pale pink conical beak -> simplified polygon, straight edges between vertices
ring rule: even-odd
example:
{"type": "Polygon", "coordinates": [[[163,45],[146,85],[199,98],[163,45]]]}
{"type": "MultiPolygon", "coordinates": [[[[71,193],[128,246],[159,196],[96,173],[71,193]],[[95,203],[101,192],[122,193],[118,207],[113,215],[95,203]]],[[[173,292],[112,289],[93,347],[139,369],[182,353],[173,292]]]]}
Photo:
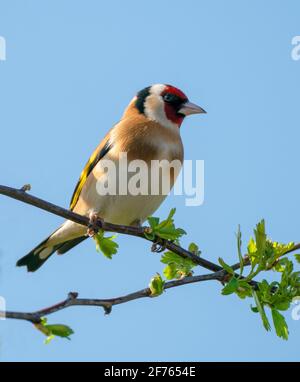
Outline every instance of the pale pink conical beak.
{"type": "Polygon", "coordinates": [[[197,114],[206,113],[206,111],[204,109],[197,105],[188,101],[187,102],[183,104],[181,108],[180,108],[178,112],[186,116],[194,114],[197,114]]]}

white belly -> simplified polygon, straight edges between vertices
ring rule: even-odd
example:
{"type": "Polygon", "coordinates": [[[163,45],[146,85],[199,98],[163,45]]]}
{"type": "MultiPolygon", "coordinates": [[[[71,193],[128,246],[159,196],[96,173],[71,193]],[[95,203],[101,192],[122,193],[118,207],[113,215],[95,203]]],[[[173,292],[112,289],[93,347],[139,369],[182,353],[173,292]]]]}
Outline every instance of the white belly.
{"type": "Polygon", "coordinates": [[[118,195],[114,196],[107,195],[102,197],[96,212],[106,221],[116,224],[130,225],[135,224],[142,223],[156,211],[165,198],[165,195],[136,195],[138,196],[130,195],[123,196],[118,195]]]}
{"type": "MultiPolygon", "coordinates": [[[[106,221],[116,224],[132,225],[138,222],[142,223],[157,210],[172,188],[173,182],[166,176],[166,172],[161,172],[160,176],[151,178],[150,170],[147,175],[140,177],[140,182],[137,183],[136,173],[127,173],[125,185],[123,183],[123,195],[120,186],[120,178],[116,177],[115,187],[108,186],[108,174],[99,171],[97,175],[92,178],[86,190],[83,190],[82,197],[86,203],[85,214],[92,212],[97,214],[106,221]],[[166,182],[162,188],[162,181],[166,182]],[[141,188],[141,182],[143,182],[143,186],[141,188]],[[132,188],[132,185],[138,186],[132,188]],[[109,194],[105,194],[108,190],[109,194]]],[[[169,173],[169,169],[166,171],[169,173]]]]}

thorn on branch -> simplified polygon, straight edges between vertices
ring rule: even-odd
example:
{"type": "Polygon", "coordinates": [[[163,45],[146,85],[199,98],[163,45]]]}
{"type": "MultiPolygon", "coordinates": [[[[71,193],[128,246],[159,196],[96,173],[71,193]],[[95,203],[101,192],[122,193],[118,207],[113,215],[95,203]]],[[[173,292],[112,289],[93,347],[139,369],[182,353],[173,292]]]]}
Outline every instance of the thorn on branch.
{"type": "Polygon", "coordinates": [[[69,292],[68,296],[68,300],[73,300],[77,298],[79,294],[77,293],[79,292],[69,292]]]}
{"type": "Polygon", "coordinates": [[[108,305],[103,305],[104,313],[105,315],[109,315],[112,311],[112,304],[106,304],[108,305]]]}
{"type": "Polygon", "coordinates": [[[20,191],[25,192],[32,190],[31,189],[31,185],[30,184],[26,184],[22,186],[20,190],[20,191]]]}

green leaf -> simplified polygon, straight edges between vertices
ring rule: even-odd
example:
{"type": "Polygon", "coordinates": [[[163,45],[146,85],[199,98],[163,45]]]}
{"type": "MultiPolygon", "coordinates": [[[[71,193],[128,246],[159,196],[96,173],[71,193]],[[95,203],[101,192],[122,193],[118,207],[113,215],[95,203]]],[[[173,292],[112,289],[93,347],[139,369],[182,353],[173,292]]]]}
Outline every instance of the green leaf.
{"type": "Polygon", "coordinates": [[[283,315],[278,312],[278,310],[274,309],[272,309],[272,315],[273,321],[277,336],[284,339],[285,340],[289,339],[288,338],[289,333],[287,324],[283,315]]]}
{"type": "Polygon", "coordinates": [[[164,226],[160,228],[157,228],[155,232],[160,238],[173,241],[174,240],[178,239],[183,235],[187,233],[182,229],[180,228],[175,228],[174,225],[167,225],[169,226],[164,226]]]}
{"type": "Polygon", "coordinates": [[[253,307],[251,304],[250,309],[251,307],[252,312],[257,313],[259,313],[258,309],[256,308],[258,307],[253,307]]]}
{"type": "Polygon", "coordinates": [[[171,280],[177,278],[181,277],[180,276],[178,273],[177,267],[175,263],[171,263],[164,268],[163,273],[166,278],[166,279],[171,280]]]}
{"type": "Polygon", "coordinates": [[[260,256],[263,256],[266,244],[267,236],[266,238],[265,227],[265,222],[266,221],[262,220],[256,225],[256,229],[254,230],[256,242],[257,251],[260,256]]]}
{"type": "Polygon", "coordinates": [[[282,260],[279,260],[275,266],[272,268],[277,272],[283,273],[281,272],[283,272],[285,268],[283,260],[285,259],[280,259],[282,260]]]}
{"type": "Polygon", "coordinates": [[[284,311],[288,310],[290,306],[290,301],[280,301],[282,302],[278,302],[276,303],[275,301],[274,305],[277,310],[284,311]]]}
{"type": "Polygon", "coordinates": [[[240,225],[238,226],[237,239],[237,243],[238,255],[240,263],[240,275],[244,274],[243,273],[244,265],[244,261],[242,253],[242,241],[241,239],[242,235],[240,229],[240,225]]]}
{"type": "Polygon", "coordinates": [[[258,311],[259,312],[264,326],[267,331],[271,330],[271,327],[265,312],[264,308],[259,299],[257,292],[254,290],[252,290],[252,292],[256,305],[256,307],[258,311]]]}
{"type": "MultiPolygon", "coordinates": [[[[180,256],[170,251],[166,251],[162,256],[160,261],[165,264],[173,263],[177,264],[181,264],[182,260],[185,261],[186,259],[184,259],[180,256]]],[[[188,259],[187,259],[187,260],[192,261],[188,259]]]]}
{"type": "Polygon", "coordinates": [[[42,317],[40,323],[37,323],[33,325],[47,337],[44,343],[47,344],[56,336],[70,340],[70,336],[74,333],[72,329],[68,326],[60,324],[50,324],[52,325],[47,324],[47,319],[46,317],[42,317]]]}
{"type": "Polygon", "coordinates": [[[47,317],[42,317],[41,320],[41,322],[40,322],[43,326],[47,324],[47,317]]]}
{"type": "Polygon", "coordinates": [[[160,219],[156,217],[148,217],[148,219],[147,220],[151,228],[154,230],[159,223],[159,221],[160,219]]]}
{"type": "Polygon", "coordinates": [[[188,258],[184,258],[178,255],[173,252],[169,251],[167,251],[162,255],[161,260],[162,263],[167,264],[174,263],[180,266],[193,267],[198,265],[188,258]]]}
{"type": "Polygon", "coordinates": [[[297,262],[300,264],[300,254],[295,254],[294,256],[297,262]]]}
{"type": "Polygon", "coordinates": [[[173,208],[166,219],[160,222],[160,219],[156,217],[149,217],[147,219],[151,229],[151,233],[147,232],[144,233],[147,239],[154,240],[156,236],[166,240],[176,241],[183,235],[187,233],[183,229],[175,227],[173,217],[177,209],[173,208]]]}
{"type": "Polygon", "coordinates": [[[54,324],[52,325],[45,325],[45,326],[50,332],[52,337],[53,336],[59,336],[57,337],[65,338],[70,340],[70,335],[74,334],[74,331],[68,326],[60,324],[54,324]]]}
{"type": "Polygon", "coordinates": [[[107,258],[112,259],[112,256],[117,253],[118,248],[118,244],[116,242],[112,241],[114,238],[114,236],[110,236],[112,237],[103,238],[100,243],[100,248],[102,252],[107,258]]]}
{"type": "Polygon", "coordinates": [[[54,335],[50,335],[44,340],[44,344],[46,344],[46,345],[50,343],[55,337],[54,335]]]}
{"type": "Polygon", "coordinates": [[[96,250],[103,253],[106,258],[112,259],[112,256],[117,253],[118,248],[118,244],[112,240],[116,239],[116,235],[115,235],[108,237],[104,237],[104,231],[100,231],[93,237],[96,242],[96,250]]]}
{"type": "Polygon", "coordinates": [[[265,231],[265,224],[264,220],[262,220],[256,225],[256,229],[254,229],[254,232],[255,240],[251,237],[248,243],[247,250],[248,248],[248,256],[250,260],[252,266],[252,270],[253,270],[255,266],[259,264],[259,266],[261,266],[264,256],[266,247],[267,237],[265,231]]]}
{"type": "Polygon", "coordinates": [[[281,287],[287,289],[289,285],[290,280],[293,269],[293,263],[289,260],[287,258],[283,258],[281,261],[281,265],[285,266],[281,276],[281,280],[280,283],[281,287]]]}
{"type": "Polygon", "coordinates": [[[298,271],[299,272],[294,272],[290,275],[289,282],[290,286],[291,286],[297,289],[298,288],[300,287],[300,272],[298,271]]]}
{"type": "Polygon", "coordinates": [[[169,213],[168,217],[157,225],[156,228],[160,229],[173,224],[174,223],[173,216],[175,215],[176,209],[177,208],[172,208],[169,213]]]}
{"type": "Polygon", "coordinates": [[[248,251],[248,256],[250,260],[251,264],[251,270],[248,276],[249,280],[256,276],[259,272],[263,271],[267,271],[271,269],[281,273],[283,269],[280,263],[279,265],[280,258],[293,249],[295,243],[291,242],[285,244],[281,243],[268,239],[265,230],[265,222],[266,221],[262,220],[256,225],[256,229],[254,229],[254,233],[255,241],[252,237],[250,240],[247,247],[248,251]]]}
{"type": "Polygon", "coordinates": [[[237,279],[234,277],[231,278],[231,279],[222,290],[222,294],[225,295],[229,295],[235,292],[236,292],[237,289],[239,284],[237,279]]]}
{"type": "Polygon", "coordinates": [[[176,212],[176,208],[172,208],[169,213],[168,217],[167,217],[166,221],[173,221],[173,218],[176,212]]]}
{"type": "Polygon", "coordinates": [[[198,256],[200,256],[201,252],[199,249],[198,245],[193,242],[191,243],[190,244],[188,248],[189,251],[198,256]]]}
{"type": "Polygon", "coordinates": [[[234,271],[231,266],[230,266],[226,263],[225,262],[223,259],[219,257],[218,262],[219,260],[219,263],[227,273],[234,275],[235,272],[234,271]]]}
{"type": "Polygon", "coordinates": [[[158,296],[162,294],[164,290],[164,286],[165,282],[162,280],[161,275],[157,273],[156,275],[152,277],[149,284],[149,288],[151,292],[150,297],[154,297],[158,296]]]}
{"type": "Polygon", "coordinates": [[[248,255],[251,255],[249,256],[256,254],[257,250],[256,244],[253,238],[251,237],[248,243],[247,249],[248,251],[248,255]]]}
{"type": "Polygon", "coordinates": [[[290,242],[286,244],[281,243],[277,242],[272,242],[273,249],[276,257],[278,258],[285,254],[286,252],[291,250],[294,246],[294,242],[290,242]]]}
{"type": "Polygon", "coordinates": [[[167,264],[167,266],[164,270],[164,274],[167,279],[179,278],[187,276],[191,274],[194,267],[197,266],[192,260],[183,258],[180,256],[170,251],[166,251],[161,258],[161,262],[165,264],[167,264]]]}
{"type": "Polygon", "coordinates": [[[244,299],[247,297],[252,297],[252,286],[248,283],[242,279],[239,279],[238,282],[238,287],[236,291],[237,295],[242,299],[244,299]]]}

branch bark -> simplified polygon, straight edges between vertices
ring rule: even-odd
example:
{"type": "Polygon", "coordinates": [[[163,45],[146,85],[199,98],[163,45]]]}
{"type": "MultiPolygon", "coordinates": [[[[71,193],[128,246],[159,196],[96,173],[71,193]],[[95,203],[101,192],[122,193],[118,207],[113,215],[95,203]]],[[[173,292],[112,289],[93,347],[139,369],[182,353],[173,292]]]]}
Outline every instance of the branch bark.
{"type": "MultiPolygon", "coordinates": [[[[91,306],[102,307],[107,315],[110,313],[113,306],[125,303],[142,298],[151,297],[151,292],[149,288],[145,288],[135,292],[119,297],[108,299],[100,299],[78,298],[78,292],[69,292],[67,299],[66,299],[52,306],[33,312],[0,311],[0,318],[8,318],[28,321],[36,324],[41,322],[41,318],[72,306],[91,306]]],[[[186,277],[182,279],[171,281],[164,284],[164,290],[176,287],[193,283],[212,280],[218,280],[219,277],[218,272],[210,274],[186,277]]]]}
{"type": "MultiPolygon", "coordinates": [[[[149,288],[146,288],[133,293],[119,297],[108,299],[96,299],[78,298],[78,293],[73,292],[69,293],[68,298],[50,307],[33,312],[26,313],[26,312],[5,311],[0,311],[0,317],[25,320],[34,323],[40,323],[42,317],[73,306],[96,306],[104,308],[106,313],[110,313],[112,306],[147,297],[151,297],[151,292],[149,288]]],[[[192,276],[181,279],[168,282],[164,284],[164,289],[174,288],[182,285],[211,280],[216,280],[220,282],[225,282],[228,275],[222,267],[191,252],[181,247],[170,241],[164,241],[165,248],[175,253],[184,258],[188,258],[196,264],[213,272],[211,274],[192,276]]],[[[17,189],[0,185],[0,194],[20,201],[82,225],[88,227],[90,223],[89,218],[75,213],[29,194],[26,191],[31,188],[27,186],[17,189]]],[[[155,243],[155,239],[151,240],[147,239],[144,234],[147,227],[136,227],[112,224],[99,219],[97,223],[104,231],[118,233],[138,237],[151,242],[155,243]]],[[[300,243],[294,246],[289,252],[300,249],[300,243]]],[[[231,267],[237,271],[240,267],[240,262],[231,267]]],[[[250,284],[256,286],[257,282],[251,280],[250,284]]]]}
{"type": "MultiPolygon", "coordinates": [[[[0,185],[0,194],[4,195],[31,205],[56,215],[75,222],[84,226],[89,226],[90,222],[89,218],[78,214],[31,195],[26,192],[26,188],[17,189],[0,185]]],[[[195,263],[211,271],[216,272],[224,269],[218,265],[207,260],[201,257],[201,258],[170,241],[165,241],[165,248],[185,258],[189,258],[195,263]]],[[[118,225],[99,220],[98,223],[101,228],[105,231],[112,232],[134,236],[150,241],[145,237],[144,233],[146,227],[135,227],[122,225],[118,225]]],[[[155,240],[151,241],[155,243],[155,240]]]]}

